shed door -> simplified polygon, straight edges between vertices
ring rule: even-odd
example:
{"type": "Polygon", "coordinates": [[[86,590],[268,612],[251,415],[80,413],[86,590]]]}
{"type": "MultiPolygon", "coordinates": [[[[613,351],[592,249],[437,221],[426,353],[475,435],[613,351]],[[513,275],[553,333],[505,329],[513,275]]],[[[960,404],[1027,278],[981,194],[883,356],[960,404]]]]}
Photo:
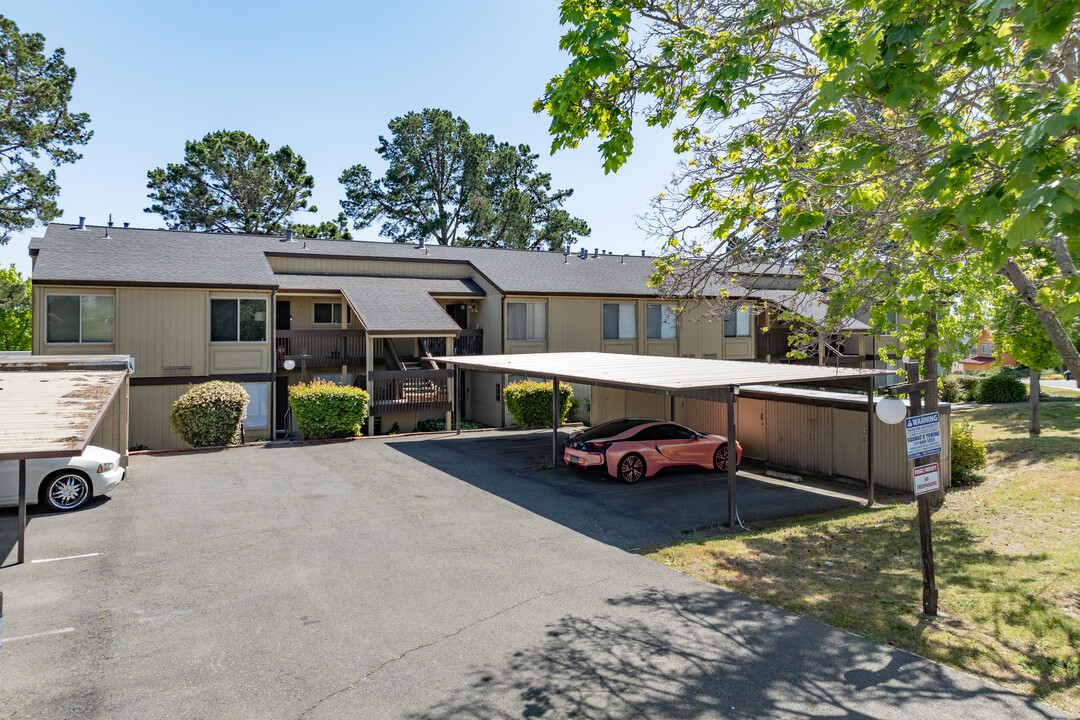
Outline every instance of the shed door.
{"type": "Polygon", "coordinates": [[[833,409],[832,449],[834,474],[860,480],[866,480],[867,439],[866,434],[866,413],[848,410],[833,409]]]}
{"type": "Polygon", "coordinates": [[[737,402],[737,440],[741,445],[745,456],[765,461],[769,460],[766,453],[766,404],[764,400],[740,397],[737,402]]]}

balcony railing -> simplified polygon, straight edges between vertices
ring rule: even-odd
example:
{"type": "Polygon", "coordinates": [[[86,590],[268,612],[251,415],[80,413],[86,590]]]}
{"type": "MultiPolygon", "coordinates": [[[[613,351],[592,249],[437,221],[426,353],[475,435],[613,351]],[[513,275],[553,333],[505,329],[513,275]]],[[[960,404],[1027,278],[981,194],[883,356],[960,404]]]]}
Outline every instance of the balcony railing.
{"type": "Polygon", "coordinates": [[[351,365],[365,365],[365,343],[363,330],[338,330],[277,330],[275,334],[277,364],[280,368],[286,359],[292,359],[299,364],[302,355],[306,355],[307,367],[351,365]]]}
{"type": "MultiPolygon", "coordinates": [[[[453,356],[476,355],[483,355],[483,339],[484,331],[480,329],[470,330],[466,329],[460,331],[459,335],[453,340],[453,356]]],[[[433,356],[446,356],[446,340],[442,337],[421,338],[422,346],[433,356]]]]}
{"type": "Polygon", "coordinates": [[[410,370],[408,371],[374,371],[368,374],[368,390],[370,394],[369,412],[372,416],[425,411],[443,411],[450,410],[452,406],[449,390],[449,380],[455,373],[451,370],[410,370]]]}

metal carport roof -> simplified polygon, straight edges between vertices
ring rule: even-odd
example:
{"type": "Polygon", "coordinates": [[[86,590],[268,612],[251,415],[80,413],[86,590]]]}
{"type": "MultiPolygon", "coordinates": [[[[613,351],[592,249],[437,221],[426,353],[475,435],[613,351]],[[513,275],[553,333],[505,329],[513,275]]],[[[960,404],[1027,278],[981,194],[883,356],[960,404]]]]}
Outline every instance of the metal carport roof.
{"type": "Polygon", "coordinates": [[[77,456],[85,450],[113,400],[123,385],[130,369],[129,356],[37,356],[20,354],[0,355],[0,460],[14,460],[20,463],[19,538],[18,563],[24,560],[26,511],[25,498],[25,463],[27,459],[77,456]]]}
{"type": "MultiPolygon", "coordinates": [[[[794,384],[835,385],[863,389],[867,392],[867,426],[868,502],[873,504],[872,452],[873,378],[890,373],[886,370],[866,369],[657,356],[649,356],[588,352],[518,354],[439,357],[436,361],[464,369],[552,379],[557,390],[559,381],[568,381],[597,386],[708,400],[727,403],[729,435],[737,439],[735,406],[740,386],[794,384]]],[[[737,516],[735,489],[736,472],[735,463],[728,463],[728,525],[732,526],[737,516]]],[[[553,396],[553,436],[552,440],[553,466],[558,462],[558,391],[553,396]]],[[[460,428],[459,403],[454,402],[460,428]]],[[[458,380],[454,388],[462,387],[458,380]]]]}

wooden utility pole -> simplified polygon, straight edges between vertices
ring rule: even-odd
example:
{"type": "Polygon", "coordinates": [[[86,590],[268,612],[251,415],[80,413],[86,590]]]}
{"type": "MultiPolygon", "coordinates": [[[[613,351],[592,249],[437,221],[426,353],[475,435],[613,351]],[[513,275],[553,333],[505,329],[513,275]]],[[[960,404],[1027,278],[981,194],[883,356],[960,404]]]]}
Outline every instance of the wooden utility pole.
{"type": "MultiPolygon", "coordinates": [[[[937,616],[938,596],[936,583],[931,528],[930,499],[929,494],[919,494],[917,498],[923,581],[923,613],[929,616],[937,616]]],[[[909,394],[909,417],[916,417],[922,414],[922,390],[914,389],[909,394]]],[[[907,367],[909,382],[916,388],[920,387],[918,363],[913,363],[907,367]]],[[[940,454],[917,459],[916,462],[927,463],[939,461],[940,454]]]]}

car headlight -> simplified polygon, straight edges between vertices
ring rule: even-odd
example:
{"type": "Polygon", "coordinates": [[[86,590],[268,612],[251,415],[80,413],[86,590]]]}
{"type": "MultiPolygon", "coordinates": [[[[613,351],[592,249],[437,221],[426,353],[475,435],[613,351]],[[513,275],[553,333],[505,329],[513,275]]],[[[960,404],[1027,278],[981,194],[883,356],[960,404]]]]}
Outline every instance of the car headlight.
{"type": "Polygon", "coordinates": [[[111,462],[103,463],[98,465],[97,469],[97,473],[100,474],[114,470],[115,464],[111,462]]]}

